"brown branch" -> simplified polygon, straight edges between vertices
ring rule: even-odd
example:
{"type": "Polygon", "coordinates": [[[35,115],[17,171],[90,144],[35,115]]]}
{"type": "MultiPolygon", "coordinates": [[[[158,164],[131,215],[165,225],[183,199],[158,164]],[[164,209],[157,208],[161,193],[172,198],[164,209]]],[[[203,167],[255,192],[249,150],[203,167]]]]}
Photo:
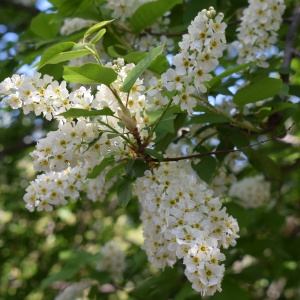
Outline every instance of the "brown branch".
{"type": "MultiPolygon", "coordinates": [[[[206,156],[222,154],[226,153],[237,152],[241,152],[247,149],[252,148],[255,146],[265,143],[280,137],[282,135],[287,133],[294,125],[294,122],[289,128],[282,132],[270,138],[251,145],[247,146],[237,149],[212,151],[213,152],[199,153],[197,154],[180,157],[170,158],[164,158],[162,162],[167,162],[184,160],[193,159],[202,157],[206,156]]],[[[159,160],[152,158],[151,161],[154,162],[159,162],[159,160]]]]}
{"type": "MultiPolygon", "coordinates": [[[[282,67],[286,69],[290,68],[291,61],[292,59],[295,55],[295,44],[296,36],[298,28],[300,25],[300,5],[295,8],[295,9],[291,24],[287,33],[285,46],[284,51],[284,55],[282,67]]],[[[289,83],[289,74],[281,74],[282,81],[285,83],[289,83]]]]}

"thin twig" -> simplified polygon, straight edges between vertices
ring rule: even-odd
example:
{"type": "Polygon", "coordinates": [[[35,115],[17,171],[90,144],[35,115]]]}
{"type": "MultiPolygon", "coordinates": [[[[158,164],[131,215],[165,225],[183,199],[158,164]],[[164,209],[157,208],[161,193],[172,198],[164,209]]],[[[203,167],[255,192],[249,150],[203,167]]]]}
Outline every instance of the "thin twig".
{"type": "MultiPolygon", "coordinates": [[[[170,157],[164,158],[162,162],[167,162],[184,160],[193,159],[211,155],[215,155],[227,153],[236,152],[241,152],[247,149],[252,148],[256,146],[270,141],[280,137],[282,135],[287,133],[294,125],[294,122],[288,129],[270,138],[251,145],[247,146],[237,149],[225,150],[221,150],[203,153],[200,153],[192,155],[180,157],[168,158],[170,157]]],[[[159,162],[159,160],[152,158],[151,162],[159,162]]]]}

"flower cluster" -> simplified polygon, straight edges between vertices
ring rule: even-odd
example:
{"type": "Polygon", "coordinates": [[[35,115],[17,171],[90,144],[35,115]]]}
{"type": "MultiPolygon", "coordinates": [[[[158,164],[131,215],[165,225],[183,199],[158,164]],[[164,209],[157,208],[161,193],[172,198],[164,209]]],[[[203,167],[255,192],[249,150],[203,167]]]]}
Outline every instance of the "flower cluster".
{"type": "Polygon", "coordinates": [[[242,22],[238,28],[238,36],[237,34],[238,41],[234,43],[238,50],[238,63],[242,64],[243,63],[256,61],[261,67],[266,67],[269,65],[265,62],[266,58],[266,52],[277,40],[277,33],[282,21],[282,17],[285,7],[284,0],[267,0],[263,1],[257,0],[249,0],[249,6],[243,11],[243,15],[241,19],[242,22]]]}
{"type": "Polygon", "coordinates": [[[257,176],[245,178],[233,184],[230,188],[229,192],[229,196],[238,198],[242,201],[238,202],[243,206],[247,208],[256,208],[266,204],[270,198],[270,182],[265,181],[263,175],[255,175],[257,176]]]}
{"type": "Polygon", "coordinates": [[[151,84],[155,87],[148,92],[148,96],[156,98],[153,102],[158,106],[164,105],[166,101],[161,92],[163,86],[169,91],[176,92],[172,102],[175,104],[180,104],[182,110],[191,114],[197,102],[194,94],[200,93],[205,93],[207,90],[205,83],[212,79],[211,73],[219,64],[218,60],[222,55],[226,43],[225,34],[226,23],[222,22],[224,15],[220,13],[216,15],[216,11],[212,7],[208,10],[202,10],[191,23],[188,29],[188,34],[183,35],[183,40],[179,43],[180,53],[173,57],[173,63],[176,69],[170,68],[161,76],[161,83],[154,77],[151,84]]]}
{"type": "Polygon", "coordinates": [[[112,12],[112,17],[123,22],[127,19],[131,17],[132,15],[138,8],[139,7],[145,3],[150,2],[155,0],[108,0],[106,5],[112,12]]]}
{"type": "Polygon", "coordinates": [[[105,181],[105,176],[111,167],[107,167],[102,174],[94,179],[86,179],[86,176],[91,169],[90,165],[78,163],[77,167],[67,169],[59,172],[51,171],[45,173],[37,176],[35,180],[30,182],[30,184],[27,188],[24,196],[24,200],[26,203],[26,208],[31,212],[36,209],[39,211],[49,211],[53,210],[53,206],[68,204],[67,198],[76,199],[80,197],[80,192],[86,192],[88,198],[93,201],[103,201],[112,185],[114,184],[115,180],[105,181]]]}
{"type": "Polygon", "coordinates": [[[120,249],[120,247],[114,240],[107,242],[102,248],[100,252],[101,252],[102,256],[101,262],[97,265],[97,269],[100,271],[105,271],[109,272],[112,279],[117,280],[121,278],[122,274],[126,267],[125,256],[125,255],[124,251],[120,249]]]}
{"type": "MultiPolygon", "coordinates": [[[[157,19],[155,23],[150,26],[147,30],[142,32],[137,36],[129,32],[126,33],[125,36],[126,41],[134,41],[134,48],[138,51],[145,52],[149,51],[158,45],[165,43],[166,50],[170,52],[174,49],[174,43],[173,39],[167,37],[164,33],[167,31],[170,20],[167,16],[168,12],[165,15],[157,19]]],[[[122,29],[125,26],[130,27],[129,22],[130,18],[139,7],[149,2],[153,2],[155,0],[108,0],[106,4],[107,8],[111,10],[112,14],[112,17],[120,22],[119,24],[122,29]]]]}
{"type": "Polygon", "coordinates": [[[81,29],[90,27],[98,22],[91,20],[87,20],[80,18],[67,18],[69,19],[65,19],[63,25],[60,30],[60,34],[63,35],[68,35],[81,29]]]}
{"type": "Polygon", "coordinates": [[[222,262],[226,258],[220,251],[221,247],[227,248],[236,244],[238,225],[235,219],[228,215],[219,198],[214,196],[212,191],[198,177],[187,162],[170,162],[161,164],[145,172],[145,176],[137,180],[135,187],[135,192],[142,206],[141,219],[143,223],[144,248],[147,253],[149,261],[154,264],[156,268],[162,269],[167,266],[172,266],[178,259],[182,259],[186,267],[185,274],[192,283],[193,288],[203,294],[212,295],[216,290],[221,291],[220,284],[224,274],[224,266],[222,262]]]}
{"type": "Polygon", "coordinates": [[[66,89],[65,81],[60,84],[56,81],[52,81],[52,77],[46,75],[42,78],[37,72],[32,79],[24,75],[16,75],[3,81],[0,85],[0,92],[5,98],[4,103],[14,108],[22,108],[26,114],[33,110],[37,115],[43,113],[48,120],[57,119],[59,123],[57,131],[49,132],[45,138],[39,140],[35,149],[31,154],[34,160],[35,169],[46,173],[38,176],[35,181],[31,182],[24,197],[28,209],[32,211],[36,208],[40,210],[52,210],[54,205],[67,204],[66,197],[79,198],[79,191],[86,191],[88,196],[92,200],[103,199],[112,183],[105,183],[105,172],[93,180],[86,180],[86,175],[107,156],[113,155],[115,161],[132,154],[132,149],[128,147],[128,143],[133,143],[137,142],[132,136],[132,141],[125,136],[127,129],[120,124],[120,119],[124,121],[125,126],[131,126],[130,130],[137,128],[140,138],[148,136],[148,132],[145,128],[149,121],[144,112],[147,105],[143,93],[144,87],[141,80],[137,80],[129,96],[122,92],[123,80],[134,66],[133,64],[125,65],[124,60],[120,59],[113,63],[106,64],[115,70],[119,76],[109,89],[106,85],[99,85],[95,97],[90,91],[83,87],[71,93],[66,89]],[[96,109],[100,110],[108,106],[119,116],[109,116],[93,118],[79,117],[75,119],[62,117],[60,114],[71,108],[82,108],[87,110],[96,109]],[[125,104],[127,107],[124,114],[125,104]],[[115,91],[119,92],[117,97],[115,91]]]}

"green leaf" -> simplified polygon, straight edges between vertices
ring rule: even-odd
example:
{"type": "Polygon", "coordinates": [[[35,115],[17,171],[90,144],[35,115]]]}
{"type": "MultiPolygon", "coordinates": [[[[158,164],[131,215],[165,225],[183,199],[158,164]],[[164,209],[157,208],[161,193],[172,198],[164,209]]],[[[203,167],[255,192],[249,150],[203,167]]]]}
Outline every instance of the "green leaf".
{"type": "Polygon", "coordinates": [[[129,202],[132,198],[131,179],[127,177],[123,178],[117,183],[117,194],[118,200],[122,207],[125,208],[128,204],[129,202]]]}
{"type": "Polygon", "coordinates": [[[105,182],[107,182],[113,178],[114,177],[118,175],[122,175],[124,172],[125,162],[123,162],[119,164],[110,169],[107,173],[105,177],[105,182]]]}
{"type": "Polygon", "coordinates": [[[162,53],[164,46],[164,44],[153,49],[149,52],[146,55],[130,72],[125,79],[123,85],[123,91],[128,93],[138,78],[147,68],[153,61],[158,55],[162,53]]]}
{"type": "Polygon", "coordinates": [[[86,38],[93,33],[97,31],[103,27],[109,24],[115,20],[110,20],[108,21],[103,21],[94,25],[87,30],[84,34],[84,39],[86,38]]]}
{"type": "MultiPolygon", "coordinates": [[[[148,68],[151,71],[160,75],[166,71],[170,66],[169,62],[165,56],[166,55],[160,54],[162,55],[158,55],[151,63],[148,68]]],[[[124,56],[121,57],[123,57],[125,61],[131,62],[136,64],[147,55],[146,53],[138,52],[130,52],[130,53],[124,56]]]]}
{"type": "Polygon", "coordinates": [[[91,40],[90,43],[92,44],[96,44],[102,37],[106,32],[106,29],[104,29],[100,30],[91,40]]]}
{"type": "Polygon", "coordinates": [[[279,111],[282,111],[286,109],[292,109],[296,111],[298,111],[298,105],[290,102],[278,102],[280,103],[276,103],[273,107],[265,106],[260,109],[256,114],[260,119],[264,119],[264,118],[273,114],[279,111]]]}
{"type": "Polygon", "coordinates": [[[241,71],[246,69],[251,66],[255,64],[254,62],[250,62],[232,68],[216,76],[208,82],[208,84],[211,88],[218,82],[222,79],[229,76],[233,74],[241,71]]]}
{"type": "Polygon", "coordinates": [[[87,176],[88,179],[93,179],[99,176],[100,174],[106,167],[114,162],[115,162],[114,158],[111,156],[103,158],[103,159],[100,164],[95,166],[93,169],[87,176]]]}
{"type": "Polygon", "coordinates": [[[30,26],[30,30],[36,35],[44,39],[54,38],[57,34],[58,33],[60,28],[61,28],[61,24],[52,21],[54,20],[55,14],[41,13],[34,17],[31,21],[30,26]]]}
{"type": "Polygon", "coordinates": [[[216,170],[216,164],[217,166],[216,159],[212,156],[205,156],[200,158],[201,159],[199,163],[195,164],[192,164],[193,169],[197,172],[198,176],[207,183],[209,184],[211,181],[214,174],[216,170]]]}
{"type": "Polygon", "coordinates": [[[80,266],[78,263],[77,265],[73,265],[68,267],[64,267],[58,272],[52,275],[43,280],[42,279],[41,288],[43,289],[47,287],[53,283],[59,281],[64,281],[69,279],[75,275],[79,270],[80,266]]]}
{"type": "Polygon", "coordinates": [[[186,124],[197,124],[210,123],[208,124],[217,123],[224,123],[229,122],[229,118],[228,120],[226,117],[219,115],[201,114],[202,115],[197,115],[192,117],[191,120],[186,124]]]}
{"type": "Polygon", "coordinates": [[[268,156],[262,153],[262,151],[258,151],[253,149],[248,149],[243,152],[247,155],[249,161],[253,167],[264,174],[268,179],[275,180],[280,180],[281,178],[281,174],[280,167],[268,156]]]}
{"type": "Polygon", "coordinates": [[[147,164],[144,161],[137,159],[133,160],[128,160],[126,164],[126,176],[132,179],[134,178],[143,177],[146,170],[149,170],[149,168],[147,164]]]}
{"type": "Polygon", "coordinates": [[[66,118],[71,118],[86,117],[105,116],[103,115],[110,116],[114,115],[114,112],[108,107],[104,107],[103,109],[99,110],[88,110],[77,108],[72,108],[65,112],[60,114],[60,116],[62,116],[66,118]]]}
{"type": "Polygon", "coordinates": [[[98,64],[92,63],[88,63],[78,67],[74,67],[64,66],[64,72],[63,77],[66,81],[84,84],[104,84],[108,86],[117,79],[117,73],[113,69],[106,67],[101,66],[98,64]]]}
{"type": "Polygon", "coordinates": [[[64,52],[64,51],[73,47],[77,44],[73,42],[63,42],[49,48],[45,50],[46,51],[42,54],[41,59],[38,64],[38,70],[47,64],[55,64],[80,57],[90,54],[90,53],[91,52],[86,49],[80,49],[64,52]]]}
{"type": "Polygon", "coordinates": [[[90,253],[90,252],[74,250],[64,250],[66,251],[61,251],[59,254],[59,258],[64,261],[67,262],[67,266],[71,266],[72,264],[76,265],[89,264],[95,261],[100,261],[101,257],[102,257],[101,253],[99,253],[95,255],[90,253]]]}
{"type": "MultiPolygon", "coordinates": [[[[225,140],[228,139],[229,139],[230,142],[238,148],[249,146],[250,144],[249,137],[248,139],[246,133],[239,128],[232,128],[228,127],[226,128],[219,128],[220,135],[224,138],[225,136],[225,140]]],[[[228,141],[225,141],[225,143],[228,143],[228,141]]],[[[226,148],[222,149],[223,150],[226,148]]]]}
{"type": "Polygon", "coordinates": [[[152,157],[154,157],[159,161],[163,161],[164,157],[163,154],[162,154],[158,152],[153,149],[149,148],[147,148],[146,147],[145,152],[152,157]]]}
{"type": "Polygon", "coordinates": [[[103,134],[103,132],[100,132],[97,138],[95,138],[92,142],[88,143],[88,145],[87,149],[84,150],[84,153],[90,150],[101,138],[103,134]]]}
{"type": "Polygon", "coordinates": [[[134,13],[131,17],[129,22],[132,29],[136,33],[147,27],[148,27],[154,23],[159,17],[163,16],[166,12],[170,10],[177,4],[181,4],[182,0],[159,0],[147,3],[146,3],[140,6],[134,13]]]}
{"type": "Polygon", "coordinates": [[[271,78],[264,78],[262,79],[257,81],[237,91],[235,95],[233,97],[233,102],[239,106],[242,106],[249,103],[253,103],[262,100],[272,97],[279,93],[282,87],[282,81],[281,79],[271,78]]]}

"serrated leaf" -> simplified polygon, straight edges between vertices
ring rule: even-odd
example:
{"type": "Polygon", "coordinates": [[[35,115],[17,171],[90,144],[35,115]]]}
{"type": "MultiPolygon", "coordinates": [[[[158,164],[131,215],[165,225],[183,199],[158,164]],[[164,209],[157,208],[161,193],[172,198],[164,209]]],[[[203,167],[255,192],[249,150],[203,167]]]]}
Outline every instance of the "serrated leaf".
{"type": "Polygon", "coordinates": [[[163,161],[164,157],[163,154],[162,154],[158,152],[153,149],[149,148],[147,148],[146,147],[145,152],[152,157],[154,157],[159,161],[163,161]]]}
{"type": "Polygon", "coordinates": [[[153,61],[156,57],[162,53],[164,46],[164,44],[153,49],[149,52],[146,55],[129,73],[125,79],[123,85],[123,92],[129,92],[135,82],[153,61]]]}
{"type": "Polygon", "coordinates": [[[242,106],[249,103],[254,103],[261,100],[265,100],[266,99],[274,96],[279,93],[282,87],[282,81],[281,79],[271,78],[263,78],[263,79],[256,81],[249,85],[237,91],[235,95],[233,97],[233,102],[239,106],[242,106]]]}
{"type": "Polygon", "coordinates": [[[262,153],[262,151],[258,151],[253,149],[248,149],[243,152],[247,155],[247,156],[252,166],[257,170],[263,173],[268,179],[275,180],[280,180],[281,178],[281,174],[280,167],[268,156],[262,153]]]}
{"type": "Polygon", "coordinates": [[[105,116],[110,116],[114,115],[114,112],[108,107],[104,107],[103,109],[99,110],[88,110],[77,108],[72,108],[65,112],[60,114],[59,116],[62,116],[66,118],[71,118],[86,117],[105,116]]]}
{"type": "Polygon", "coordinates": [[[110,169],[107,173],[105,177],[105,182],[107,182],[113,178],[118,175],[122,175],[123,171],[124,173],[125,162],[123,162],[119,164],[110,169]]]}
{"type": "Polygon", "coordinates": [[[170,10],[177,4],[181,4],[183,0],[158,0],[152,2],[146,3],[140,6],[134,13],[131,17],[129,22],[131,27],[134,32],[138,32],[153,24],[159,17],[163,16],[166,12],[170,10]]]}
{"type": "Polygon", "coordinates": [[[106,167],[114,162],[115,162],[114,158],[111,156],[104,158],[99,165],[96,165],[93,169],[87,176],[88,179],[93,179],[99,176],[100,174],[106,167]]]}
{"type": "Polygon", "coordinates": [[[84,34],[84,38],[88,37],[90,35],[98,30],[114,21],[114,18],[113,20],[105,21],[103,21],[94,25],[87,30],[84,34]]]}
{"type": "Polygon", "coordinates": [[[122,178],[117,184],[117,194],[118,200],[122,207],[125,208],[128,204],[132,197],[131,181],[129,178],[125,177],[126,178],[122,178]]]}
{"type": "Polygon", "coordinates": [[[106,67],[101,66],[98,64],[92,63],[88,63],[78,67],[74,67],[64,66],[64,72],[63,77],[66,81],[84,84],[104,84],[108,86],[117,79],[117,73],[113,69],[106,67]]]}

